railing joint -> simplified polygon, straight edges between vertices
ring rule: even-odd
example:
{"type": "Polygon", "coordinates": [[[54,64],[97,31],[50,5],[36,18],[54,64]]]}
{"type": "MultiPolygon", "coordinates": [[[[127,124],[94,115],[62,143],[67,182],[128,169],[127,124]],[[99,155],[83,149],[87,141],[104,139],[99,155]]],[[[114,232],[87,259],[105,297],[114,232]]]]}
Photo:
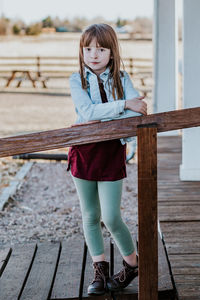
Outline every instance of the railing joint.
{"type": "Polygon", "coordinates": [[[153,128],[158,127],[158,124],[154,122],[153,123],[141,124],[137,125],[137,128],[142,128],[146,127],[149,128],[153,128]]]}

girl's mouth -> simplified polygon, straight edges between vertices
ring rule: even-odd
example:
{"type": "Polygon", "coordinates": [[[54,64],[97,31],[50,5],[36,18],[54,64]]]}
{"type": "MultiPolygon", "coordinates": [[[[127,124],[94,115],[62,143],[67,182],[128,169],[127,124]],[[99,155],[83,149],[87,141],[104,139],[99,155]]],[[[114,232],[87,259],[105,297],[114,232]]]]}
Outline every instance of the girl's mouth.
{"type": "Polygon", "coordinates": [[[93,64],[98,64],[100,62],[90,62],[93,64]]]}

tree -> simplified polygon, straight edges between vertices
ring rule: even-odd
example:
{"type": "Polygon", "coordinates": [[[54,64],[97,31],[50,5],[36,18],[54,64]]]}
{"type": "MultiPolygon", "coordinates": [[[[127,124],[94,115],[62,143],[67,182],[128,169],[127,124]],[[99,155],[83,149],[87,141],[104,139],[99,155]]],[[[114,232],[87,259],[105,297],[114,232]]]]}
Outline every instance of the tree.
{"type": "Polygon", "coordinates": [[[10,22],[9,19],[5,18],[6,17],[1,17],[0,20],[0,35],[6,35],[8,31],[8,27],[10,26],[8,26],[10,22]]]}
{"type": "Polygon", "coordinates": [[[54,27],[53,21],[49,15],[47,18],[46,16],[46,18],[42,20],[42,25],[43,29],[45,27],[54,27]]]}
{"type": "Polygon", "coordinates": [[[12,28],[13,34],[18,35],[19,34],[21,30],[17,24],[14,24],[12,28]]]}
{"type": "Polygon", "coordinates": [[[40,23],[36,23],[34,24],[33,24],[27,27],[26,30],[26,34],[29,35],[37,35],[41,33],[42,28],[42,24],[40,23]]]}
{"type": "Polygon", "coordinates": [[[125,20],[121,20],[123,19],[118,18],[116,22],[116,26],[118,27],[122,27],[126,25],[127,23],[127,21],[125,20]]]}

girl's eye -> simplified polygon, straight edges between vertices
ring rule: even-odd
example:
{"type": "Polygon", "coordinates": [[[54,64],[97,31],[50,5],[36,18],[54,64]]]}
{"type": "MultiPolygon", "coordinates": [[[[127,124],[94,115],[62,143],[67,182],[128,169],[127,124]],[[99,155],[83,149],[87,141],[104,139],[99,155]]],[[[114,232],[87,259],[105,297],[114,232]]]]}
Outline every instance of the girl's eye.
{"type": "Polygon", "coordinates": [[[104,52],[106,50],[104,48],[100,48],[100,52],[104,52]]]}
{"type": "Polygon", "coordinates": [[[90,48],[86,48],[87,51],[90,51],[92,49],[90,48]]]}

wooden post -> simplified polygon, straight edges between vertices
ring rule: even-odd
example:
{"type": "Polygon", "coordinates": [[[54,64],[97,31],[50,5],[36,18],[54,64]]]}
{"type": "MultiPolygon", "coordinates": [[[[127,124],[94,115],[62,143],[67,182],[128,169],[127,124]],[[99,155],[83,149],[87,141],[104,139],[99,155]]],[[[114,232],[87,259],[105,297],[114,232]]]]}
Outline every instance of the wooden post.
{"type": "Polygon", "coordinates": [[[151,124],[147,125],[138,126],[138,178],[138,214],[139,232],[138,231],[139,240],[139,300],[158,300],[158,239],[157,235],[158,231],[157,226],[157,129],[155,124],[151,124]]]}
{"type": "Polygon", "coordinates": [[[40,67],[40,58],[38,55],[37,60],[37,76],[40,77],[41,76],[40,67]]]}
{"type": "Polygon", "coordinates": [[[129,63],[130,73],[129,71],[130,76],[133,76],[133,58],[129,58],[129,63]]]}

